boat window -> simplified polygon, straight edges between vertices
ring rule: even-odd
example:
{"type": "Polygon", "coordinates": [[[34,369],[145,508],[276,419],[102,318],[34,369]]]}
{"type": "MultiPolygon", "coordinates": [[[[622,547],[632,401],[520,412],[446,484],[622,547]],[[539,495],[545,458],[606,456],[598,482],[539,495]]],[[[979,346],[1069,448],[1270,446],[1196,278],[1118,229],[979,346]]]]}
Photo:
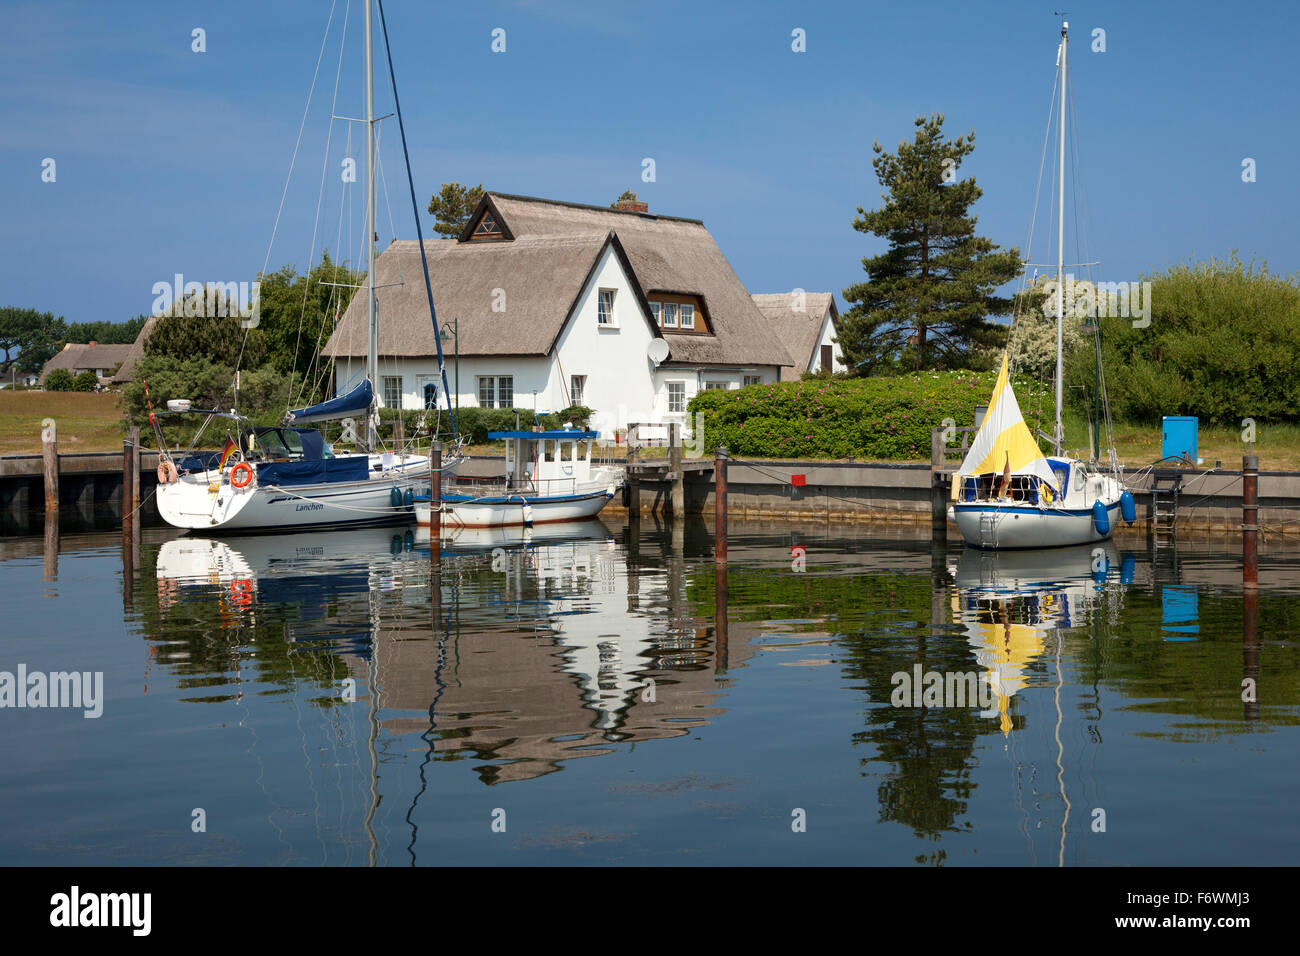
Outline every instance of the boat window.
{"type": "Polygon", "coordinates": [[[555,446],[558,442],[546,440],[541,443],[543,447],[544,461],[551,462],[555,462],[555,446]]]}
{"type": "Polygon", "coordinates": [[[289,458],[289,450],[286,446],[277,429],[264,429],[257,434],[257,443],[264,455],[270,458],[289,458]]]}
{"type": "Polygon", "coordinates": [[[301,436],[297,432],[287,429],[281,429],[280,434],[287,448],[287,453],[290,458],[300,458],[304,457],[304,450],[301,436]]]}
{"type": "Polygon", "coordinates": [[[559,443],[559,461],[573,461],[573,456],[574,442],[564,441],[559,443]]]}
{"type": "Polygon", "coordinates": [[[575,442],[575,458],[578,460],[585,460],[589,453],[589,443],[585,440],[575,442]]]}

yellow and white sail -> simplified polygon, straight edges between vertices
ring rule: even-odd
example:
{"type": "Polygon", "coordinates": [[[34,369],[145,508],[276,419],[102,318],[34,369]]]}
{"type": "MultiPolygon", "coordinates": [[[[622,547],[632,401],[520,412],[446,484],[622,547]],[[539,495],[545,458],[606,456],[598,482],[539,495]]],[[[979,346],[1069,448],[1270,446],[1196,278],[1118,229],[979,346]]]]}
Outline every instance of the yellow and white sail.
{"type": "Polygon", "coordinates": [[[1034,437],[1025,422],[1010,382],[1007,356],[1004,354],[1002,365],[984,421],[975,436],[960,469],[960,475],[1003,474],[1007,469],[1012,474],[1034,474],[1054,484],[1055,478],[1034,437]]]}

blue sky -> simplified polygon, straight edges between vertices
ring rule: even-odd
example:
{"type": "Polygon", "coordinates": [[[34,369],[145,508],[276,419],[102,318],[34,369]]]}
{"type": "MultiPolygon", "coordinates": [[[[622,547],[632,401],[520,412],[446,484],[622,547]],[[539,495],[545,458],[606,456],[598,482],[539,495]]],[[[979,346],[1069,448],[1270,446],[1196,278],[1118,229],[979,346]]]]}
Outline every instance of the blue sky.
{"type": "MultiPolygon", "coordinates": [[[[881,242],[851,229],[856,207],[880,204],[870,145],[909,138],[916,115],[943,111],[949,135],[976,130],[976,150],[963,166],[982,186],[979,230],[1003,246],[1025,247],[1052,87],[1060,0],[1034,3],[702,3],[547,0],[466,3],[389,0],[386,5],[422,217],[430,195],[446,180],[568,201],[607,204],[629,186],[657,212],[702,219],[751,292],[835,291],[861,280],[861,257],[881,251],[881,242]],[[493,29],[506,30],[506,53],[491,52],[493,29]],[[806,30],[806,53],[791,51],[793,29],[806,30]],[[655,159],[656,182],[641,181],[644,157],[655,159]]],[[[72,321],[123,320],[152,308],[152,285],[179,272],[196,281],[252,279],[264,262],[331,4],[329,0],[61,2],[0,3],[0,303],[52,311],[72,321]],[[206,53],[191,51],[193,28],[206,30],[206,53]],[[41,182],[44,158],[56,159],[56,182],[41,182]]],[[[1300,153],[1294,38],[1300,16],[1292,4],[1134,3],[1069,3],[1088,251],[1098,278],[1119,281],[1181,261],[1239,253],[1283,273],[1296,270],[1297,157],[1300,153]],[[1092,30],[1106,30],[1106,53],[1091,53],[1092,30]],[[1243,184],[1241,162],[1254,158],[1258,180],[1243,184]]],[[[346,0],[340,0],[269,264],[304,267],[326,246],[350,259],[360,247],[363,195],[343,206],[339,170],[348,124],[335,122],[318,237],[312,242],[346,0]]],[[[415,237],[394,119],[382,124],[389,198],[380,197],[380,239],[415,237]]],[[[352,0],[338,111],[355,117],[361,108],[360,0],[352,0]]],[[[386,73],[376,73],[378,109],[391,108],[386,73]]],[[[1052,255],[1035,239],[1035,262],[1052,255]]]]}

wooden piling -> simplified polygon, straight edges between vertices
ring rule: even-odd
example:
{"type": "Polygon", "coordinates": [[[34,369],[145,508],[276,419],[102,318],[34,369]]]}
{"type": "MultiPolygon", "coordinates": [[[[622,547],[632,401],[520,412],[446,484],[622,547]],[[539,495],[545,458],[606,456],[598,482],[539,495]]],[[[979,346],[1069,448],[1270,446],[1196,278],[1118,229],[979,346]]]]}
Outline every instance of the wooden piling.
{"type": "MultiPolygon", "coordinates": [[[[133,475],[133,467],[135,463],[133,451],[132,439],[130,435],[123,441],[123,464],[121,498],[121,511],[124,531],[128,528],[133,509],[132,502],[133,498],[132,491],[134,482],[133,475]]],[[[132,432],[138,432],[136,428],[132,428],[132,432]]]]}
{"type": "Polygon", "coordinates": [[[431,554],[435,563],[440,561],[441,519],[442,471],[442,446],[440,441],[434,441],[432,445],[431,458],[430,515],[430,540],[431,554]]]}
{"type": "Polygon", "coordinates": [[[639,533],[641,513],[640,502],[640,481],[635,475],[633,470],[637,461],[636,434],[636,427],[634,423],[628,425],[627,436],[626,482],[629,524],[634,536],[639,533]]]}
{"type": "Polygon", "coordinates": [[[727,533],[728,529],[727,512],[727,468],[728,454],[725,446],[719,446],[716,453],[715,462],[715,563],[725,564],[727,560],[727,533]]]}
{"type": "Polygon", "coordinates": [[[45,514],[47,519],[52,515],[57,523],[59,504],[59,468],[56,426],[50,418],[43,423],[42,433],[43,473],[45,500],[45,514]]]}
{"type": "Polygon", "coordinates": [[[1258,476],[1258,456],[1246,455],[1243,459],[1243,489],[1242,498],[1243,520],[1242,528],[1243,536],[1243,589],[1254,590],[1258,588],[1258,500],[1257,496],[1258,476]]]}
{"type": "Polygon", "coordinates": [[[138,527],[139,513],[141,502],[141,456],[140,427],[132,425],[129,430],[129,440],[131,448],[131,472],[132,476],[130,494],[130,510],[133,515],[138,527]]]}
{"type": "Polygon", "coordinates": [[[399,410],[398,416],[394,423],[394,449],[398,458],[399,464],[404,462],[405,455],[404,444],[405,446],[404,421],[399,410]]]}
{"type": "Polygon", "coordinates": [[[671,494],[670,505],[674,522],[683,520],[685,511],[684,498],[684,474],[682,463],[681,425],[677,423],[669,423],[669,470],[671,474],[671,494]]]}
{"type": "Polygon", "coordinates": [[[933,472],[931,484],[932,528],[932,540],[937,543],[945,543],[947,539],[948,525],[948,502],[950,491],[951,476],[945,472],[933,472]]]}

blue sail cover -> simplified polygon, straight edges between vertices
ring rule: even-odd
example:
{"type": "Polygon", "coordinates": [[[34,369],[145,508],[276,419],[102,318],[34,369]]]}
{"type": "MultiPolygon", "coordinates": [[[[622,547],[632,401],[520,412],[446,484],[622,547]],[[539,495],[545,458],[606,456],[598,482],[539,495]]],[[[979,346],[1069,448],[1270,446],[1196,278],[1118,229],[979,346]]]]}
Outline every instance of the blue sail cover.
{"type": "Polygon", "coordinates": [[[291,411],[290,420],[295,423],[301,423],[334,419],[364,412],[370,408],[373,400],[373,391],[371,382],[367,379],[348,393],[315,405],[291,411]]]}

